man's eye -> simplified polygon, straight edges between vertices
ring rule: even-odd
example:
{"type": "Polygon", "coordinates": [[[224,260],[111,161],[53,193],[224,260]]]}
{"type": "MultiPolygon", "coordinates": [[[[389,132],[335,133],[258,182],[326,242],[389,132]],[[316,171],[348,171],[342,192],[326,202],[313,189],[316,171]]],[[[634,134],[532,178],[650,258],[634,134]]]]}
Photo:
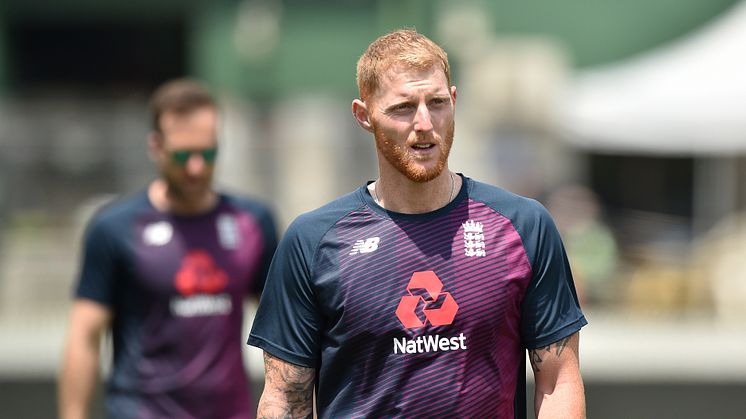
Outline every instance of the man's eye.
{"type": "Polygon", "coordinates": [[[406,104],[401,104],[394,106],[393,111],[397,111],[397,112],[401,111],[405,111],[410,109],[413,107],[409,104],[405,103],[406,104]]]}

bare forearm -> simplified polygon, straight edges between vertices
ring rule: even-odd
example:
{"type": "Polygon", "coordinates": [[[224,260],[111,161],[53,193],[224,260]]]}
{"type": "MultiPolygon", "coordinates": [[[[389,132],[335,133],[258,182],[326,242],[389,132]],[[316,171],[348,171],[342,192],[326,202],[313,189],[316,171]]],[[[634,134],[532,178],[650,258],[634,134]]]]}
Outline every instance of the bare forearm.
{"type": "Polygon", "coordinates": [[[76,300],[72,308],[69,328],[58,385],[58,398],[59,414],[62,419],[80,419],[88,417],[88,410],[91,398],[98,381],[99,363],[99,349],[102,335],[111,320],[111,313],[108,308],[95,302],[84,300],[76,300]]]}
{"type": "Polygon", "coordinates": [[[300,419],[313,418],[313,405],[311,400],[309,403],[295,403],[276,397],[267,397],[266,393],[261,397],[258,409],[257,419],[300,419]]]}
{"type": "Polygon", "coordinates": [[[282,419],[313,418],[313,388],[311,383],[310,390],[304,386],[293,386],[284,390],[279,390],[271,388],[266,388],[260,399],[258,410],[257,419],[282,419]]]}
{"type": "Polygon", "coordinates": [[[58,400],[60,419],[80,419],[87,418],[91,398],[98,381],[99,358],[98,345],[69,345],[64,356],[63,364],[60,376],[58,390],[58,400]]]}
{"type": "Polygon", "coordinates": [[[535,379],[535,401],[534,406],[537,419],[555,418],[562,419],[580,419],[585,418],[585,403],[584,388],[579,366],[579,333],[575,334],[546,346],[528,351],[535,379]]]}
{"type": "Polygon", "coordinates": [[[535,411],[537,419],[545,419],[549,418],[554,419],[581,419],[585,418],[585,402],[583,386],[582,382],[569,382],[565,383],[558,383],[551,394],[543,393],[539,391],[535,391],[535,411]]]}
{"type": "Polygon", "coordinates": [[[281,360],[265,353],[265,388],[259,402],[257,419],[282,419],[313,418],[313,387],[315,379],[315,370],[294,365],[281,360]]]}

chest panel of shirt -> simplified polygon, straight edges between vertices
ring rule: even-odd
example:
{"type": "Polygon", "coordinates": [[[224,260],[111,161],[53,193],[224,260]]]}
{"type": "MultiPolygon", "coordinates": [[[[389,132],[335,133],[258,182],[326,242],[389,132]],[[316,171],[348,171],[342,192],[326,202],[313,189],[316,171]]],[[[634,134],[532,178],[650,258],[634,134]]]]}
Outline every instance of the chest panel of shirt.
{"type": "MultiPolygon", "coordinates": [[[[152,400],[166,400],[185,388],[198,394],[227,398],[226,404],[246,389],[239,344],[242,310],[241,301],[252,285],[264,245],[261,229],[252,215],[224,205],[212,213],[196,217],[174,217],[148,209],[139,212],[128,227],[128,237],[123,243],[127,255],[116,267],[122,271],[118,286],[126,292],[117,296],[117,308],[113,326],[116,358],[110,385],[117,397],[130,397],[137,392],[149,393],[152,400]],[[156,395],[170,393],[162,399],[156,395]]],[[[181,416],[174,413],[165,416],[181,416]]],[[[191,396],[187,399],[201,400],[191,396]]]]}
{"type": "MultiPolygon", "coordinates": [[[[495,328],[496,313],[517,314],[531,271],[520,237],[508,220],[481,203],[466,201],[446,216],[432,221],[395,221],[366,210],[350,214],[335,226],[334,234],[327,235],[318,252],[314,284],[332,328],[344,324],[346,334],[353,336],[368,329],[402,331],[407,329],[395,315],[402,297],[420,295],[423,304],[440,307],[447,292],[458,304],[458,314],[453,321],[452,326],[472,328],[495,328]],[[437,279],[413,280],[414,273],[432,271],[437,279]],[[427,284],[428,290],[417,285],[427,284]]],[[[423,317],[424,328],[434,326],[423,317]]]]}
{"type": "Polygon", "coordinates": [[[228,294],[238,298],[246,294],[252,284],[263,246],[261,229],[254,219],[247,214],[226,209],[208,215],[197,217],[173,217],[155,212],[144,213],[135,223],[132,244],[132,252],[134,259],[133,283],[147,298],[167,303],[173,296],[188,297],[203,295],[228,294]]]}
{"type": "MultiPolygon", "coordinates": [[[[462,395],[450,398],[443,393],[439,401],[447,409],[457,409],[469,393],[476,399],[498,392],[509,398],[515,385],[517,365],[522,352],[520,341],[520,305],[531,275],[530,266],[520,237],[507,219],[480,202],[466,201],[438,220],[393,220],[367,210],[349,214],[322,243],[318,253],[315,284],[329,330],[322,352],[322,369],[354,368],[356,380],[351,387],[355,411],[391,415],[394,411],[377,411],[379,407],[397,405],[401,407],[418,400],[418,394],[426,388],[436,391],[438,384],[462,395]],[[397,402],[376,399],[382,388],[397,383],[397,402]],[[487,371],[504,375],[486,377],[482,373],[467,377],[470,371],[487,371]],[[455,381],[463,384],[460,389],[452,386],[455,381]]],[[[512,406],[512,398],[501,403],[512,406]]]]}

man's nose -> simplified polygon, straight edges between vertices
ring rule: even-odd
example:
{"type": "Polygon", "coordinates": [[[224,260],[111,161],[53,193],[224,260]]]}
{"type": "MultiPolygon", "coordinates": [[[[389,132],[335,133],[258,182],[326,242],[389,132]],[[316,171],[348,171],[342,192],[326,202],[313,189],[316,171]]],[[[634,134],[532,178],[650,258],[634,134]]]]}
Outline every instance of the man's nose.
{"type": "Polygon", "coordinates": [[[433,126],[430,113],[425,103],[419,106],[415,115],[414,126],[415,131],[423,132],[432,130],[433,126]]]}
{"type": "Polygon", "coordinates": [[[197,175],[202,173],[205,169],[206,163],[203,157],[200,153],[192,153],[189,158],[187,162],[186,169],[188,174],[193,175],[197,175]]]}

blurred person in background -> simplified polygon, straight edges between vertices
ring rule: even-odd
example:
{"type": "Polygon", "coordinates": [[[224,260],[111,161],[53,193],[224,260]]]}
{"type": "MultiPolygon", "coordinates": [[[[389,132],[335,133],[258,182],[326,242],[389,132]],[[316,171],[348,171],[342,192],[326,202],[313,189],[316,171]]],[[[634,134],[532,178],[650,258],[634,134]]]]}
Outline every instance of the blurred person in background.
{"type": "Polygon", "coordinates": [[[59,382],[59,412],[63,419],[85,418],[98,380],[101,336],[112,331],[113,363],[106,389],[105,404],[109,418],[254,418],[254,412],[242,354],[243,301],[249,295],[258,296],[263,287],[268,266],[277,244],[276,227],[268,206],[252,199],[223,194],[213,189],[212,179],[218,148],[218,107],[210,92],[194,80],[180,79],[167,82],[156,90],[151,99],[153,131],[149,136],[149,152],[160,174],[144,190],[105,207],[90,221],[85,235],[82,266],[75,293],[59,382]]]}
{"type": "Polygon", "coordinates": [[[548,196],[547,207],[556,222],[567,250],[573,273],[577,283],[581,301],[593,305],[609,303],[619,296],[616,280],[619,255],[617,242],[611,230],[601,217],[601,206],[595,193],[586,187],[579,185],[565,185],[554,190],[548,196]]]}
{"type": "Polygon", "coordinates": [[[475,417],[522,418],[526,416],[525,358],[528,348],[536,382],[535,410],[539,418],[582,418],[585,411],[583,383],[579,370],[579,330],[587,323],[580,309],[560,237],[547,211],[538,203],[450,171],[447,160],[453,139],[456,96],[445,51],[415,30],[398,30],[376,39],[358,61],[357,76],[360,98],[353,101],[351,110],[360,127],[374,135],[379,165],[379,179],[294,220],[278,247],[248,342],[264,350],[266,376],[258,411],[258,417],[312,417],[315,403],[318,417],[475,417]]]}

